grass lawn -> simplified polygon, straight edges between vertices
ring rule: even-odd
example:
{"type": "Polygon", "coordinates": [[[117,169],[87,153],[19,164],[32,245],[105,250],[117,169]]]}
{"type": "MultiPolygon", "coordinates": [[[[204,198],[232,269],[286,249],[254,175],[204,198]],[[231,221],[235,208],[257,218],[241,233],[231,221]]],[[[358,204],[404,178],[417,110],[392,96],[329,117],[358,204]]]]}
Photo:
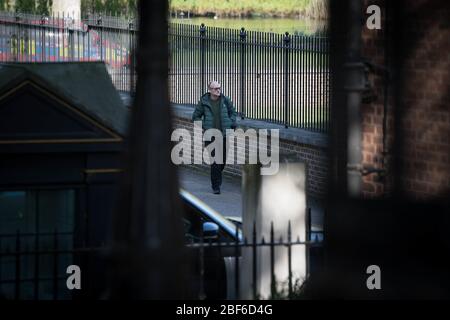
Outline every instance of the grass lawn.
{"type": "Polygon", "coordinates": [[[232,16],[261,16],[282,17],[304,15],[312,12],[314,10],[308,10],[317,2],[321,2],[321,0],[268,0],[266,1],[256,0],[176,0],[170,0],[170,6],[172,10],[185,11],[189,11],[194,14],[201,15],[212,13],[219,15],[232,16]]]}

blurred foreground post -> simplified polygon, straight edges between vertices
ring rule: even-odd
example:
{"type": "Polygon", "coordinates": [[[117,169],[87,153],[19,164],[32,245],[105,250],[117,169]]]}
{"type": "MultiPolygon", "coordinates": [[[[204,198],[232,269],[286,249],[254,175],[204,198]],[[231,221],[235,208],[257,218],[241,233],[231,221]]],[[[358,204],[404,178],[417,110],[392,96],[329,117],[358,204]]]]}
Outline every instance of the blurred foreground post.
{"type": "MultiPolygon", "coordinates": [[[[306,175],[305,164],[293,159],[281,154],[279,171],[273,175],[260,175],[260,165],[246,164],[243,168],[243,235],[249,242],[253,244],[255,233],[257,243],[270,241],[272,232],[275,244],[279,244],[280,240],[285,243],[306,240],[306,195],[305,191],[306,175]]],[[[293,284],[301,285],[306,278],[306,249],[304,245],[277,245],[272,253],[270,246],[259,246],[256,250],[256,256],[253,247],[242,247],[241,275],[247,275],[242,277],[239,296],[243,299],[253,299],[258,298],[269,299],[278,292],[292,293],[293,284]]]]}
{"type": "Polygon", "coordinates": [[[124,180],[121,190],[121,197],[114,221],[114,237],[111,299],[174,299],[183,298],[184,271],[186,267],[182,265],[183,235],[181,226],[182,214],[179,200],[176,170],[170,159],[171,144],[170,140],[171,128],[168,88],[168,61],[167,0],[155,0],[153,1],[140,1],[139,6],[140,21],[137,54],[137,87],[129,131],[129,143],[126,154],[126,164],[124,180]]]}

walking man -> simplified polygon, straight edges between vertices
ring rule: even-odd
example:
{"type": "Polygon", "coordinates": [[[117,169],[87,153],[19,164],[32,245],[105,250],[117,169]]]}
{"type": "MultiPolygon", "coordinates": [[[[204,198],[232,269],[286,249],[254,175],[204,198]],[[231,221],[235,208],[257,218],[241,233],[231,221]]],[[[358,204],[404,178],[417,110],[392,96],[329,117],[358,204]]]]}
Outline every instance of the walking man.
{"type": "MultiPolygon", "coordinates": [[[[217,163],[215,162],[211,164],[211,184],[214,194],[220,194],[220,189],[222,182],[222,172],[225,166],[226,154],[226,129],[236,129],[236,112],[230,99],[221,93],[221,86],[219,82],[214,80],[208,83],[208,92],[202,95],[198,103],[192,116],[192,121],[202,121],[203,130],[215,128],[221,131],[223,135],[223,159],[222,163],[217,163]]],[[[206,142],[207,145],[213,142],[214,141],[206,142]]],[[[214,150],[212,156],[215,157],[214,150]]]]}

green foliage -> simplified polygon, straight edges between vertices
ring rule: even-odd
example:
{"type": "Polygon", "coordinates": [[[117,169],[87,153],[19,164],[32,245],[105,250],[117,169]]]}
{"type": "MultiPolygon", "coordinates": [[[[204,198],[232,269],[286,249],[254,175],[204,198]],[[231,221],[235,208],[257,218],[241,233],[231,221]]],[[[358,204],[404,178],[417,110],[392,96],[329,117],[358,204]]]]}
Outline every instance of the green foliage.
{"type": "Polygon", "coordinates": [[[36,1],[34,0],[16,0],[15,9],[16,12],[31,13],[35,13],[36,11],[36,1]]]}
{"type": "Polygon", "coordinates": [[[93,5],[94,11],[99,12],[105,11],[104,5],[102,1],[100,0],[95,0],[93,5]]]}
{"type": "MultiPolygon", "coordinates": [[[[53,2],[52,0],[16,0],[14,8],[16,12],[39,14],[49,15],[50,14],[53,2]]],[[[0,0],[0,8],[4,10],[8,10],[11,5],[10,0],[0,0]]]]}
{"type": "Polygon", "coordinates": [[[83,16],[87,15],[90,12],[94,12],[103,13],[103,12],[114,15],[118,15],[135,16],[137,8],[137,0],[81,0],[81,12],[83,16]]]}
{"type": "MultiPolygon", "coordinates": [[[[327,17],[327,0],[229,0],[169,0],[169,6],[171,11],[188,11],[192,14],[201,16],[213,13],[220,16],[245,17],[292,17],[305,16],[315,18],[323,19],[327,17]]],[[[81,11],[84,16],[89,12],[106,12],[116,14],[131,16],[135,16],[137,8],[137,0],[81,0],[81,11]]]]}
{"type": "MultiPolygon", "coordinates": [[[[296,17],[301,16],[319,19],[326,19],[328,15],[327,0],[228,0],[169,0],[169,6],[171,11],[188,11],[192,14],[201,16],[213,13],[220,16],[245,17],[296,17]]],[[[117,15],[135,16],[137,8],[137,0],[81,0],[81,14],[85,15],[89,12],[105,12],[117,15]]],[[[29,1],[31,0],[17,0],[17,2],[29,1]]]]}
{"type": "Polygon", "coordinates": [[[274,292],[269,298],[271,300],[288,300],[286,299],[294,300],[303,299],[304,297],[304,292],[306,284],[306,280],[305,282],[304,279],[299,279],[297,278],[292,284],[292,293],[290,297],[289,295],[288,282],[283,282],[279,284],[276,281],[275,285],[274,292]]]}
{"type": "Polygon", "coordinates": [[[171,10],[178,11],[189,11],[195,15],[203,15],[213,13],[220,16],[237,16],[258,17],[262,16],[281,17],[307,16],[313,18],[324,18],[326,14],[326,5],[327,0],[266,0],[264,1],[258,0],[176,0],[170,0],[170,6],[171,10]]]}
{"type": "Polygon", "coordinates": [[[137,10],[137,0],[128,0],[127,3],[127,15],[136,15],[134,14],[137,10]]]}
{"type": "Polygon", "coordinates": [[[325,32],[327,25],[325,21],[303,18],[304,19],[294,18],[226,18],[214,19],[206,17],[192,17],[189,19],[176,19],[171,22],[198,25],[204,23],[208,29],[211,27],[225,28],[230,29],[240,29],[243,27],[248,31],[260,31],[276,33],[283,33],[288,32],[291,34],[313,35],[325,32]]]}
{"type": "Polygon", "coordinates": [[[50,0],[37,0],[37,4],[36,11],[37,14],[45,15],[49,15],[51,10],[52,5],[52,1],[50,0]]]}
{"type": "Polygon", "coordinates": [[[123,7],[119,0],[109,0],[104,3],[105,12],[114,14],[118,12],[122,12],[123,11],[123,7]]]}

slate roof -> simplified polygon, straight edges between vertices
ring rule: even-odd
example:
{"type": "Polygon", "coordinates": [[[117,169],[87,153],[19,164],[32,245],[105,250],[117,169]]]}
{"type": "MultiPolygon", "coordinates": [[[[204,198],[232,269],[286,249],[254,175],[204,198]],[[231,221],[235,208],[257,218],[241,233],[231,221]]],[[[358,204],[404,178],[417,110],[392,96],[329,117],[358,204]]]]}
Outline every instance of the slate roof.
{"type": "Polygon", "coordinates": [[[5,64],[0,65],[0,95],[4,92],[8,91],[26,80],[30,80],[35,83],[48,90],[74,107],[93,118],[110,129],[124,137],[127,133],[127,128],[130,111],[123,103],[117,91],[113,85],[104,63],[102,62],[59,62],[57,63],[27,63],[5,64]]]}

